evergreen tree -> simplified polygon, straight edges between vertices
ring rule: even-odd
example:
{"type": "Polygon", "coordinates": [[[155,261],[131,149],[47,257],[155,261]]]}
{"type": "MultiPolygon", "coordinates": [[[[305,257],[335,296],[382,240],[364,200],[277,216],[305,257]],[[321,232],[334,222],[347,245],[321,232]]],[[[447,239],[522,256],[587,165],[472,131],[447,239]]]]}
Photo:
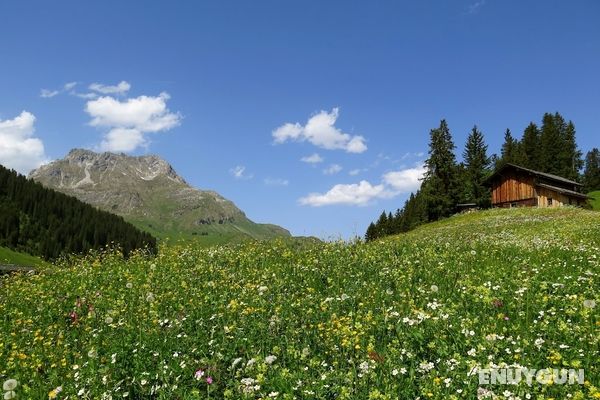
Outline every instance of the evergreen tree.
{"type": "Polygon", "coordinates": [[[563,144],[561,148],[559,163],[560,163],[560,176],[576,181],[580,180],[580,171],[583,166],[582,153],[578,148],[576,141],[575,125],[570,120],[562,132],[563,144]]]}
{"type": "Polygon", "coordinates": [[[376,239],[377,237],[377,230],[375,224],[372,222],[371,222],[368,227],[365,236],[365,240],[368,242],[376,239]]]}
{"type": "Polygon", "coordinates": [[[484,185],[484,181],[489,173],[490,160],[487,154],[487,146],[485,143],[483,134],[478,129],[475,125],[468,137],[463,154],[466,181],[465,184],[468,195],[467,200],[476,204],[481,207],[488,207],[490,200],[490,193],[488,188],[484,185]]]}
{"type": "Polygon", "coordinates": [[[564,143],[562,132],[566,126],[562,117],[557,113],[553,115],[549,113],[545,113],[543,117],[540,138],[540,163],[539,167],[540,171],[558,175],[560,175],[563,170],[561,163],[561,157],[562,147],[564,143]]]}
{"type": "Polygon", "coordinates": [[[430,136],[429,153],[429,157],[425,164],[427,169],[423,183],[423,193],[425,198],[428,220],[433,221],[449,216],[454,210],[459,198],[460,189],[459,185],[458,172],[454,151],[455,147],[449,129],[445,120],[442,120],[439,127],[431,130],[430,136]]]}
{"type": "Polygon", "coordinates": [[[600,151],[598,148],[594,148],[587,153],[585,160],[585,167],[583,177],[584,192],[587,193],[598,190],[600,190],[600,151]]]}
{"type": "Polygon", "coordinates": [[[512,135],[510,129],[506,129],[504,137],[504,142],[501,149],[501,157],[500,164],[512,163],[516,164],[518,161],[519,143],[512,135]]]}
{"type": "Polygon", "coordinates": [[[536,170],[540,170],[540,133],[536,123],[531,122],[524,131],[520,146],[522,154],[522,158],[519,165],[528,168],[536,170]]]}

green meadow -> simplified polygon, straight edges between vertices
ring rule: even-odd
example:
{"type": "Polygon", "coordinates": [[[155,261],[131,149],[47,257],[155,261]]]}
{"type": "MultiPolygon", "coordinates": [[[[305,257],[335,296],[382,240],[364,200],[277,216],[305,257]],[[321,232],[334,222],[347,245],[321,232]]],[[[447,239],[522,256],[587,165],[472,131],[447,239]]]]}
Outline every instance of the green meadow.
{"type": "Polygon", "coordinates": [[[138,254],[126,260],[113,251],[65,260],[41,268],[37,275],[16,275],[0,277],[0,381],[10,381],[14,398],[155,399],[600,399],[600,320],[598,313],[600,278],[600,214],[592,211],[565,208],[492,210],[462,215],[421,227],[409,233],[368,243],[308,243],[302,246],[275,241],[213,247],[163,246],[156,258],[138,254]],[[534,368],[584,369],[585,383],[569,385],[553,384],[479,385],[478,370],[505,366],[534,368]]]}

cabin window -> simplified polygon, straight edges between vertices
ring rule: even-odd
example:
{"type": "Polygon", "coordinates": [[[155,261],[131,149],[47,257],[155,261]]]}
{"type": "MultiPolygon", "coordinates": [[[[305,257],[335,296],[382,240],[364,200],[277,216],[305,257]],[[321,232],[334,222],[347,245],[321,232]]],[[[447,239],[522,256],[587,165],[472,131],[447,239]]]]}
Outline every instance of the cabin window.
{"type": "Polygon", "coordinates": [[[552,206],[553,204],[553,199],[549,197],[548,200],[548,206],[552,206]]]}
{"type": "Polygon", "coordinates": [[[511,203],[511,208],[513,208],[517,207],[517,203],[511,203]]]}

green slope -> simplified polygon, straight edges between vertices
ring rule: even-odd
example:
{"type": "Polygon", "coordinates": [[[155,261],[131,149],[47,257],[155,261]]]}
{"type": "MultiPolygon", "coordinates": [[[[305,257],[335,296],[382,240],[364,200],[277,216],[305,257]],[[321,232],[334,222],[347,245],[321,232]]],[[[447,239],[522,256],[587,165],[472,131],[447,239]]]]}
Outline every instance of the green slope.
{"type": "Polygon", "coordinates": [[[484,398],[483,390],[495,392],[485,398],[597,399],[600,382],[598,305],[600,278],[600,213],[580,208],[489,210],[450,218],[418,228],[411,232],[366,243],[317,243],[298,246],[282,241],[245,243],[237,246],[163,246],[155,259],[137,255],[125,260],[116,254],[66,260],[60,267],[34,276],[22,275],[0,280],[0,341],[6,351],[0,351],[0,371],[4,377],[20,381],[16,398],[42,399],[60,385],[62,398],[77,398],[82,386],[73,378],[74,370],[85,381],[84,398],[101,399],[107,388],[133,399],[371,399],[376,400],[406,399],[451,400],[484,398]],[[475,365],[485,369],[491,365],[519,365],[532,369],[573,367],[584,369],[586,384],[479,385],[475,365]],[[53,363],[50,371],[32,360],[53,363]]]}
{"type": "Polygon", "coordinates": [[[588,196],[592,197],[591,201],[590,199],[589,201],[592,207],[592,209],[596,210],[600,210],[600,190],[598,191],[596,191],[588,193],[588,196]]]}
{"type": "Polygon", "coordinates": [[[36,266],[45,265],[45,262],[39,258],[26,253],[22,253],[9,249],[5,247],[0,247],[0,264],[10,264],[26,266],[36,266]]]}

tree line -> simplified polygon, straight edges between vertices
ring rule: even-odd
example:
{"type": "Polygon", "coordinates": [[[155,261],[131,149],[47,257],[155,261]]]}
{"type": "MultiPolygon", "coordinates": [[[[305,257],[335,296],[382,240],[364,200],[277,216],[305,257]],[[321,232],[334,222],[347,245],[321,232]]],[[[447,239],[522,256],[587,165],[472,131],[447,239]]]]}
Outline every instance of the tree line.
{"type": "Polygon", "coordinates": [[[97,209],[72,197],[44,187],[40,184],[0,165],[0,245],[42,257],[48,260],[54,259],[63,254],[84,253],[94,249],[99,249],[109,246],[118,246],[126,257],[134,249],[144,248],[153,253],[157,250],[156,239],[149,234],[141,231],[120,217],[97,209]]]}
{"type": "Polygon", "coordinates": [[[432,129],[430,135],[428,158],[425,162],[426,171],[419,190],[409,196],[403,207],[394,213],[383,211],[377,220],[370,224],[364,237],[368,241],[388,235],[407,231],[427,222],[432,222],[451,215],[456,212],[457,204],[471,203],[480,208],[486,208],[490,206],[491,199],[490,190],[485,184],[485,180],[496,169],[510,163],[543,172],[549,173],[580,182],[584,185],[584,193],[600,189],[600,152],[597,147],[588,152],[584,160],[576,142],[576,130],[572,121],[567,121],[558,113],[545,113],[540,126],[532,122],[524,129],[520,139],[515,138],[508,128],[505,133],[500,155],[488,155],[488,147],[485,142],[483,133],[475,125],[467,138],[462,155],[464,161],[457,163],[455,151],[456,147],[446,121],[441,121],[439,127],[432,129]]]}

